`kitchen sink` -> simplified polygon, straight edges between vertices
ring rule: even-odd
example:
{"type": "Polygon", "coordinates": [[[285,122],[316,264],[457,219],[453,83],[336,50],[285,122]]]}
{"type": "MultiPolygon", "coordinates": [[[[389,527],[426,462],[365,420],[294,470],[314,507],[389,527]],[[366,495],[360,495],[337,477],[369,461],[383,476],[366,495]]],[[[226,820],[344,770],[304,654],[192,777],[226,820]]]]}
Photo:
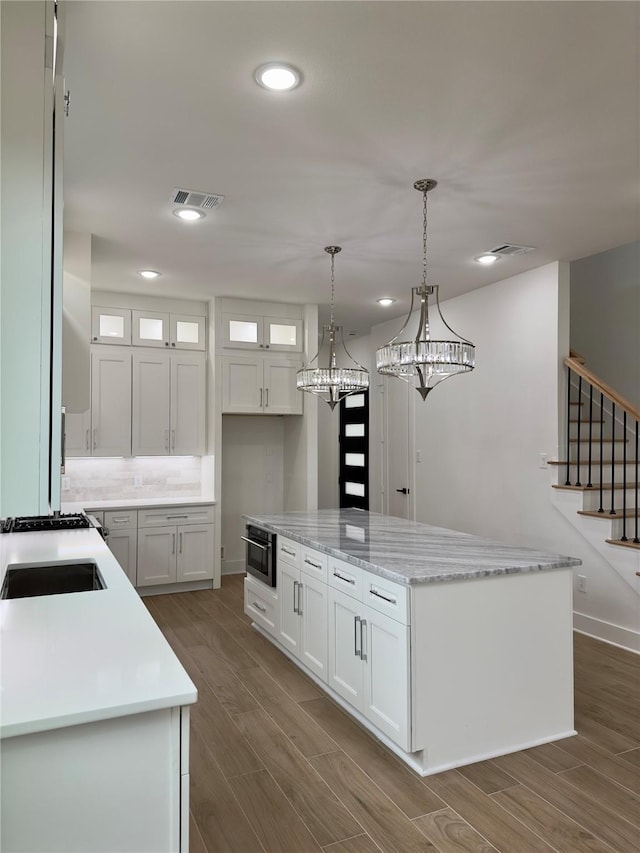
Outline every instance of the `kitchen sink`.
{"type": "Polygon", "coordinates": [[[0,593],[0,599],[11,599],[40,596],[65,594],[105,589],[105,585],[95,562],[88,561],[84,562],[31,564],[15,564],[8,567],[0,593]]]}

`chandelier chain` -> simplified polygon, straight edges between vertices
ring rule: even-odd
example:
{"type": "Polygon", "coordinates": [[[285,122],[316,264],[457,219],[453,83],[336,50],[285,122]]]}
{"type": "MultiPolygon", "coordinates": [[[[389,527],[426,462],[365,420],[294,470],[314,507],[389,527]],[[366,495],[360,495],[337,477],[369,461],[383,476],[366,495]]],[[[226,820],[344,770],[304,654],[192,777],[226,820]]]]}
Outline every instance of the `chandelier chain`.
{"type": "Polygon", "coordinates": [[[334,325],[334,318],[335,296],[335,278],[334,273],[335,253],[331,253],[331,301],[330,324],[333,328],[334,325]]]}
{"type": "Polygon", "coordinates": [[[423,195],[423,270],[422,283],[423,289],[427,284],[427,190],[424,190],[423,195]]]}

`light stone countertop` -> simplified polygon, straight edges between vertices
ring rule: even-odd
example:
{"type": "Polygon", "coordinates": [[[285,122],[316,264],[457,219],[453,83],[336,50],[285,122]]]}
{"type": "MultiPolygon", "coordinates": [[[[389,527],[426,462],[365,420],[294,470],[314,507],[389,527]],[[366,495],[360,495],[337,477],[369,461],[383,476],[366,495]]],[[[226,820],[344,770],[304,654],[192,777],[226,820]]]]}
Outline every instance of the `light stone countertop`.
{"type": "Polygon", "coordinates": [[[61,513],[75,513],[94,510],[96,511],[130,509],[153,508],[167,506],[194,506],[215,504],[216,502],[213,498],[205,496],[191,496],[187,497],[147,498],[134,499],[128,498],[104,500],[90,500],[61,503],[61,513]]]}
{"type": "Polygon", "coordinates": [[[104,590],[0,600],[0,656],[1,674],[0,711],[0,737],[5,738],[192,703],[198,698],[195,687],[120,566],[98,533],[92,529],[66,531],[0,534],[0,585],[10,564],[95,561],[106,586],[104,590]]]}
{"type": "Polygon", "coordinates": [[[393,581],[409,585],[556,569],[580,565],[580,559],[486,539],[452,530],[370,512],[350,510],[324,510],[245,516],[246,520],[393,581]]]}

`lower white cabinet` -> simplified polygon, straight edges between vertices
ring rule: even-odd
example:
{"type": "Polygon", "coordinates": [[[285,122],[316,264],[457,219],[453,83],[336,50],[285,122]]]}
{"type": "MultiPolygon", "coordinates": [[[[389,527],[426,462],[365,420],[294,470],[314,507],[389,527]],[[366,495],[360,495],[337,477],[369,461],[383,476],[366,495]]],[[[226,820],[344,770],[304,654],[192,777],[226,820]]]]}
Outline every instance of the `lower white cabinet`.
{"type": "Polygon", "coordinates": [[[138,513],[137,550],[137,586],[142,587],[154,585],[208,580],[213,578],[214,542],[213,509],[207,506],[182,508],[177,506],[164,509],[145,510],[138,513]]]}
{"type": "Polygon", "coordinates": [[[278,607],[278,596],[276,591],[259,580],[247,575],[244,580],[244,604],[245,613],[251,617],[258,625],[274,637],[279,629],[277,623],[279,614],[278,607]]]}
{"type": "Polygon", "coordinates": [[[374,725],[403,749],[410,750],[409,627],[367,606],[333,587],[329,587],[329,661],[328,682],[330,687],[358,710],[374,725]]]}
{"type": "Polygon", "coordinates": [[[304,665],[323,681],[327,680],[327,587],[326,582],[282,560],[277,564],[277,580],[279,615],[277,623],[276,639],[290,652],[296,656],[304,665]]]}
{"type": "Polygon", "coordinates": [[[137,529],[118,529],[109,533],[107,540],[107,545],[131,582],[135,587],[137,580],[137,529]]]}

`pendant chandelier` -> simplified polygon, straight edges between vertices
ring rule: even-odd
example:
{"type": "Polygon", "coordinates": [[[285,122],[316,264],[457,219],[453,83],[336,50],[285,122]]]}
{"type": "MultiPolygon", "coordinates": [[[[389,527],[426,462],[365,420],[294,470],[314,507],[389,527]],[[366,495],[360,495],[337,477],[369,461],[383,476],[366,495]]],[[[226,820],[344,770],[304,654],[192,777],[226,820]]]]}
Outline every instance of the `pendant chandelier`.
{"type": "Polygon", "coordinates": [[[344,344],[342,328],[334,323],[335,300],[334,273],[335,255],[341,251],[341,246],[327,246],[324,251],[331,255],[331,303],[330,324],[323,327],[319,351],[311,361],[297,372],[296,386],[299,390],[315,394],[326,401],[333,410],[338,402],[352,393],[365,390],[369,387],[369,372],[351,357],[344,344]],[[327,367],[320,367],[320,359],[326,338],[328,342],[327,367]],[[339,346],[349,361],[347,363],[343,356],[340,360],[347,366],[339,366],[336,349],[339,346]]]}
{"type": "Polygon", "coordinates": [[[438,285],[427,285],[427,195],[438,183],[432,179],[420,179],[414,183],[414,188],[423,193],[423,263],[422,282],[420,286],[412,288],[411,303],[406,321],[396,336],[376,352],[376,367],[380,374],[394,376],[408,381],[415,377],[416,389],[424,400],[435,386],[449,377],[473,370],[475,365],[475,345],[455,333],[444,319],[439,305],[438,285]],[[429,301],[430,297],[444,326],[452,335],[454,339],[442,340],[433,339],[429,315],[429,301]],[[417,331],[414,338],[401,338],[410,321],[416,298],[420,300],[420,308],[417,331]]]}

